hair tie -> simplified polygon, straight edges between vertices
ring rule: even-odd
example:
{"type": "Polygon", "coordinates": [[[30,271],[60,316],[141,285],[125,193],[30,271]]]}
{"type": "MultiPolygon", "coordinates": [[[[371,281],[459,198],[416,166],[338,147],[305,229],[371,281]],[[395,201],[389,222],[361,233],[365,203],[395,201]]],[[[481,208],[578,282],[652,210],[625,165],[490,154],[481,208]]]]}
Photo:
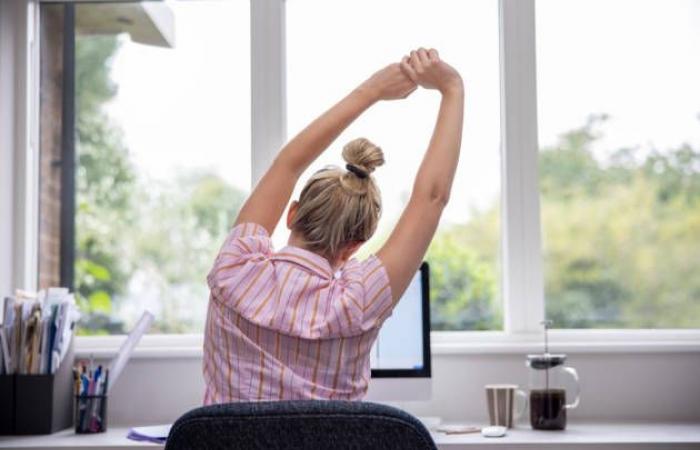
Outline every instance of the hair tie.
{"type": "Polygon", "coordinates": [[[368,172],[352,164],[348,163],[347,165],[346,163],[346,169],[354,174],[359,178],[364,179],[368,177],[368,172]]]}

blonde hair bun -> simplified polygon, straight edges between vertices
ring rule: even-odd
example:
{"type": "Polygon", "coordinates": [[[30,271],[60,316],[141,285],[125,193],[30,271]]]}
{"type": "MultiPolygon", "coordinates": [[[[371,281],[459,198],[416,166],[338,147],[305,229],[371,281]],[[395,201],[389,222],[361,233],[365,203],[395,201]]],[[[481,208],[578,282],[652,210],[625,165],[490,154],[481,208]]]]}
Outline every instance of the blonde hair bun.
{"type": "Polygon", "coordinates": [[[365,171],[369,174],[373,172],[375,168],[384,164],[385,162],[383,153],[381,149],[366,138],[357,138],[347,143],[344,147],[342,152],[342,156],[345,161],[365,171]]]}
{"type": "Polygon", "coordinates": [[[364,137],[350,141],[343,149],[342,156],[347,163],[346,170],[336,166],[330,166],[316,172],[307,182],[300,195],[296,211],[290,225],[291,229],[303,238],[305,248],[325,257],[330,261],[335,261],[346,244],[368,241],[376,230],[381,213],[381,197],[379,189],[370,173],[385,162],[382,150],[364,137]]]}

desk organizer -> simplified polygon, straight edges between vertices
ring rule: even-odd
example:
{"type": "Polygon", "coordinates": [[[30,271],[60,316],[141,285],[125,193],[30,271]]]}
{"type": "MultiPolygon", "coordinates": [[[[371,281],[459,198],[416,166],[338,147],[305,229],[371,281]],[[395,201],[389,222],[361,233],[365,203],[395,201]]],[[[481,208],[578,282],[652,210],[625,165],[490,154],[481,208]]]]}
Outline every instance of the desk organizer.
{"type": "Polygon", "coordinates": [[[13,434],[15,423],[15,407],[14,394],[15,396],[14,383],[15,379],[14,375],[0,375],[0,399],[3,399],[0,402],[0,435],[4,435],[13,434]]]}
{"type": "Polygon", "coordinates": [[[29,375],[20,374],[0,376],[0,396],[3,400],[0,404],[0,434],[9,435],[48,434],[73,426],[73,391],[74,387],[72,371],[73,367],[73,346],[71,345],[67,354],[55,374],[29,375]]]}

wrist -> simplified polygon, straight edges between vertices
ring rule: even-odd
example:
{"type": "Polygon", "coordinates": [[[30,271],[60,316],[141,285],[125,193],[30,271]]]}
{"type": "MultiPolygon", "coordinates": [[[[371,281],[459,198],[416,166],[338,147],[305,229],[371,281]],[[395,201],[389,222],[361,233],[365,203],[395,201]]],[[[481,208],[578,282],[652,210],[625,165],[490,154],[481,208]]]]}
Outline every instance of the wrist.
{"type": "Polygon", "coordinates": [[[464,94],[464,86],[461,77],[458,77],[452,80],[451,80],[444,85],[440,87],[440,91],[443,96],[447,96],[462,95],[464,94]]]}
{"type": "Polygon", "coordinates": [[[365,83],[363,83],[354,90],[353,94],[358,97],[369,106],[375,103],[381,99],[381,97],[378,90],[370,86],[365,83]]]}

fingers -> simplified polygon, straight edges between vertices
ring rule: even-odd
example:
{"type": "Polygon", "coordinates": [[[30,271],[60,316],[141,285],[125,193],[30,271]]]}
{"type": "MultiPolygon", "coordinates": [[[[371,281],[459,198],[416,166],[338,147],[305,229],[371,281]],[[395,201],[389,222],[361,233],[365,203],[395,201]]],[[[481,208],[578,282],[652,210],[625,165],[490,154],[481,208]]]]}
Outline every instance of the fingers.
{"type": "Polygon", "coordinates": [[[416,50],[412,50],[409,55],[402,58],[400,65],[402,71],[414,84],[429,88],[433,88],[435,73],[435,66],[441,61],[437,50],[433,49],[426,49],[421,47],[416,50]]]}
{"type": "Polygon", "coordinates": [[[417,83],[417,75],[414,69],[411,64],[409,56],[404,56],[401,61],[400,66],[403,72],[413,83],[417,83]]]}
{"type": "Polygon", "coordinates": [[[421,47],[416,52],[417,57],[423,67],[430,65],[431,61],[427,50],[421,47]]]}
{"type": "Polygon", "coordinates": [[[414,50],[410,52],[410,56],[409,63],[417,75],[421,75],[422,74],[424,70],[423,65],[421,62],[417,51],[414,50]]]}
{"type": "Polygon", "coordinates": [[[437,50],[435,49],[432,49],[428,50],[428,55],[429,59],[433,62],[437,62],[440,61],[439,55],[437,50]]]}
{"type": "Polygon", "coordinates": [[[420,49],[414,50],[410,52],[410,57],[408,61],[415,73],[419,75],[429,66],[433,63],[440,61],[439,54],[436,49],[430,49],[428,50],[422,47],[420,49]]]}

